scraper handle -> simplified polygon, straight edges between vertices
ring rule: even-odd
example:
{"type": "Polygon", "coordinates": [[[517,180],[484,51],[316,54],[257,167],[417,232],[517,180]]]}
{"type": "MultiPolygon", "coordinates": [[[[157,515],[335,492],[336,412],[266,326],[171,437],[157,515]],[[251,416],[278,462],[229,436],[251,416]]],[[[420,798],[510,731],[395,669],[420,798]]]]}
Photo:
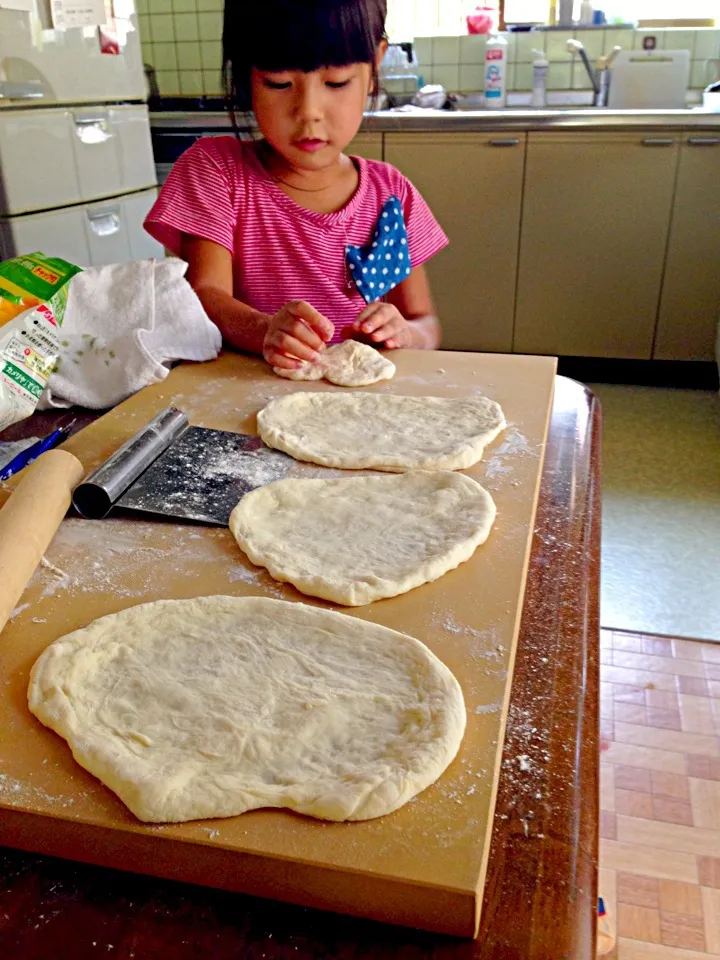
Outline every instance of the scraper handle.
{"type": "Polygon", "coordinates": [[[186,431],[189,425],[188,417],[180,410],[170,407],[158,414],[145,426],[119,448],[113,455],[78,486],[73,495],[73,505],[81,516],[91,519],[105,518],[119,498],[168,447],[186,431]]]}
{"type": "Polygon", "coordinates": [[[52,450],[43,454],[23,472],[22,478],[0,512],[0,632],[3,629],[67,511],[70,505],[72,491],[82,478],[84,471],[82,464],[71,454],[62,450],[52,450]]]}

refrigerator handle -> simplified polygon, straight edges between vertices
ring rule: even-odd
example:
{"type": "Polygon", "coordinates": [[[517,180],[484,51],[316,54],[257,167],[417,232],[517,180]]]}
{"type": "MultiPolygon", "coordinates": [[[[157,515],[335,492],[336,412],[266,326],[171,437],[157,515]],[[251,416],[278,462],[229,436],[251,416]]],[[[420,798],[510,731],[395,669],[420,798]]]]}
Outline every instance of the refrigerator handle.
{"type": "Polygon", "coordinates": [[[121,222],[120,209],[119,205],[113,205],[86,211],[90,228],[98,237],[106,237],[118,233],[121,228],[121,222]]]}
{"type": "Polygon", "coordinates": [[[20,82],[4,81],[0,80],[0,99],[17,100],[44,99],[45,95],[42,84],[36,81],[24,82],[20,82]]]}

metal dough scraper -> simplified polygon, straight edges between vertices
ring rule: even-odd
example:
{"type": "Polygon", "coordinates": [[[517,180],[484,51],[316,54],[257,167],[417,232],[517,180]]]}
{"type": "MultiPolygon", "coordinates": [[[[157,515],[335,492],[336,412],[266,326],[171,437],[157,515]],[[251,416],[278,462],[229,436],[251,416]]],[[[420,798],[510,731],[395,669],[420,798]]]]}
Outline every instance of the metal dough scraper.
{"type": "Polygon", "coordinates": [[[285,476],[295,462],[290,456],[266,447],[259,437],[192,426],[181,410],[171,407],[163,411],[121,447],[100,467],[86,478],[73,492],[73,505],[82,516],[92,519],[104,519],[115,507],[177,519],[197,521],[213,525],[227,525],[232,510],[245,493],[285,476]]]}

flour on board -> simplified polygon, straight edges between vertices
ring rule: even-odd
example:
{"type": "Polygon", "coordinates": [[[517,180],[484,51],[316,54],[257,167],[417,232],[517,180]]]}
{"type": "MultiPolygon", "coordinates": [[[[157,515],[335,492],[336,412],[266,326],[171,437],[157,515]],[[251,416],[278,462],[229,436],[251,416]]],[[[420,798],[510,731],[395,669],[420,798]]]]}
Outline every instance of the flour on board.
{"type": "Polygon", "coordinates": [[[201,538],[192,526],[177,524],[163,524],[160,530],[157,525],[140,520],[108,519],[100,521],[71,518],[62,522],[43,560],[36,570],[29,587],[40,587],[40,600],[52,598],[66,592],[105,593],[132,598],[153,597],[164,575],[195,577],[199,565],[221,564],[224,571],[227,561],[227,550],[233,548],[229,533],[221,528],[205,530],[201,538]]]}

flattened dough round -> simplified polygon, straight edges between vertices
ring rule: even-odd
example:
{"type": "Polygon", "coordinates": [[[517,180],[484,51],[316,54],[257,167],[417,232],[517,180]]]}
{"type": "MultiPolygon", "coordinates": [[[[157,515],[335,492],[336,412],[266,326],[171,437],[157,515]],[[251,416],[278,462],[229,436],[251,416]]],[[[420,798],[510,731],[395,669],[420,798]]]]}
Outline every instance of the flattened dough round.
{"type": "Polygon", "coordinates": [[[397,472],[413,469],[465,469],[480,460],[484,449],[507,425],[499,404],[485,397],[445,398],[354,392],[342,394],[299,392],[271,400],[258,415],[258,430],[265,443],[298,459],[326,466],[345,469],[374,469],[397,472]]]}
{"type": "Polygon", "coordinates": [[[464,733],[465,711],[460,685],[447,667],[422,643],[401,633],[339,613],[271,599],[212,596],[189,600],[165,600],[136,606],[98,620],[56,641],[39,657],[32,670],[28,694],[30,711],[68,741],[76,760],[115,792],[139,819],[150,822],[177,822],[200,818],[228,817],[261,807],[282,807],[328,820],[363,820],[393,812],[437,779],[455,756],[464,733]]]}
{"type": "Polygon", "coordinates": [[[489,534],[496,512],[492,497],[472,478],[449,471],[419,471],[395,476],[357,477],[336,480],[288,479],[269,484],[245,495],[230,515],[230,530],[252,563],[266,567],[277,580],[290,582],[301,592],[346,605],[359,605],[398,595],[436,579],[468,559],[489,534]]]}
{"type": "Polygon", "coordinates": [[[287,379],[308,381],[325,379],[336,385],[350,387],[366,386],[382,380],[391,379],[396,371],[395,365],[371,346],[352,340],[348,340],[327,348],[316,362],[304,362],[293,371],[273,366],[273,371],[278,375],[287,379]]]}

